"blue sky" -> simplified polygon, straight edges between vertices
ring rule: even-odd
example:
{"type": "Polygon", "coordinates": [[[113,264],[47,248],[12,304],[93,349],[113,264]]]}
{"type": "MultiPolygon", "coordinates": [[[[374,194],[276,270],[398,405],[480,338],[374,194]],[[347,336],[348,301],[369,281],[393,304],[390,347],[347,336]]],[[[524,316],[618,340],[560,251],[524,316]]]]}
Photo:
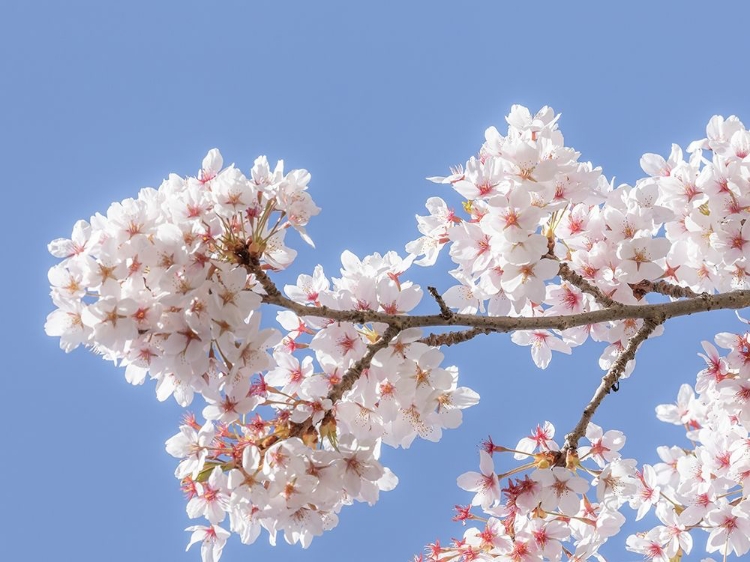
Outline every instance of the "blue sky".
{"type": "MultiPolygon", "coordinates": [[[[414,215],[423,213],[426,197],[447,193],[423,178],[443,174],[478,150],[488,125],[503,126],[503,117],[515,102],[536,110],[546,104],[563,113],[561,127],[568,143],[612,177],[631,182],[640,177],[639,156],[645,152],[669,153],[670,144],[700,139],[712,114],[735,115],[750,123],[750,76],[746,30],[750,6],[743,3],[621,3],[419,2],[145,2],[25,1],[2,3],[0,145],[7,162],[4,166],[7,247],[1,280],[5,300],[2,338],[6,359],[0,416],[5,444],[0,463],[4,509],[0,510],[0,560],[199,560],[199,552],[183,553],[190,523],[163,441],[177,432],[181,411],[173,402],[157,403],[152,383],[132,389],[120,370],[81,349],[67,356],[43,332],[44,319],[52,309],[45,272],[56,261],[45,252],[48,240],[69,236],[72,224],[147,186],[157,186],[168,173],[195,174],[207,149],[219,146],[226,160],[247,170],[260,153],[312,171],[311,194],[323,211],[308,228],[318,250],[303,249],[286,279],[310,272],[317,262],[336,275],[342,250],[363,254],[394,249],[417,237],[414,215]]],[[[453,505],[469,503],[471,495],[455,487],[455,477],[478,465],[477,444],[490,433],[497,442],[510,445],[547,418],[563,434],[572,426],[599,380],[598,348],[576,350],[572,357],[555,357],[548,371],[535,370],[527,349],[513,346],[504,335],[474,341],[448,353],[449,363],[459,365],[463,383],[479,391],[483,402],[466,412],[463,428],[446,434],[439,444],[417,443],[408,451],[385,450],[384,461],[400,478],[399,488],[383,495],[377,507],[355,506],[344,511],[338,528],[315,540],[307,551],[283,544],[272,550],[263,537],[251,548],[230,540],[222,560],[406,560],[433,539],[459,536],[464,530],[450,521],[453,505]]],[[[655,421],[653,406],[674,400],[681,381],[692,382],[701,365],[699,342],[722,330],[743,329],[730,313],[670,321],[663,337],[645,344],[634,375],[594,418],[601,426],[623,430],[630,437],[623,454],[653,463],[655,446],[679,441],[680,432],[655,421]]],[[[413,280],[447,289],[449,282],[441,271],[416,271],[413,280]]],[[[625,536],[607,550],[614,560],[635,559],[621,550],[625,536]]]]}

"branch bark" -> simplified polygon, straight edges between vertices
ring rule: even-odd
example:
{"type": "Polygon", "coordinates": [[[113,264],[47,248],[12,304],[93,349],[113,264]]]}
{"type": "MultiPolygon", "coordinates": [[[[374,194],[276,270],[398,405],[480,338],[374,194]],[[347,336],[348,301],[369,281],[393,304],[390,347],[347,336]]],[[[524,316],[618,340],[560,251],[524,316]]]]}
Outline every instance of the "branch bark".
{"type": "Polygon", "coordinates": [[[560,458],[564,459],[566,453],[574,452],[592,417],[603,400],[620,378],[628,362],[632,360],[638,348],[660,324],[671,318],[720,309],[738,309],[750,306],[750,290],[740,290],[715,295],[697,294],[689,290],[657,281],[638,284],[639,288],[659,292],[684,299],[668,303],[628,305],[613,300],[572,270],[567,264],[561,263],[559,276],[592,295],[605,308],[578,314],[528,317],[492,317],[453,313],[445,304],[436,289],[429,289],[441,308],[441,315],[398,315],[366,310],[337,310],[324,306],[311,307],[296,302],[284,296],[262,269],[256,259],[247,264],[248,271],[253,274],[264,289],[263,302],[279,306],[292,311],[301,317],[326,318],[335,321],[362,324],[379,322],[389,326],[379,340],[369,346],[366,354],[352,366],[328,396],[335,403],[353,385],[370,363],[375,353],[388,345],[392,338],[405,329],[416,327],[441,327],[464,326],[470,329],[426,336],[422,341],[430,345],[450,345],[466,341],[480,334],[526,330],[552,329],[561,330],[604,322],[631,319],[644,319],[644,325],[629,342],[628,346],[602,380],[574,429],[567,435],[560,458]]]}
{"type": "Polygon", "coordinates": [[[441,296],[435,287],[429,286],[427,288],[431,296],[435,299],[439,306],[441,312],[441,316],[445,319],[450,319],[454,314],[446,304],[441,296]]]}
{"type": "Polygon", "coordinates": [[[565,458],[565,453],[576,450],[579,441],[583,436],[593,416],[605,397],[619,380],[625,370],[627,363],[634,358],[639,347],[665,319],[658,319],[646,318],[643,325],[635,335],[629,340],[628,345],[602,379],[600,384],[589,403],[584,409],[581,417],[572,431],[566,435],[561,457],[565,458]]]}
{"type": "Polygon", "coordinates": [[[421,342],[431,346],[448,346],[453,345],[467,341],[481,334],[486,335],[494,331],[488,328],[483,329],[477,328],[471,328],[471,329],[440,334],[433,333],[419,340],[421,342]]]}
{"type": "Polygon", "coordinates": [[[375,354],[381,349],[387,347],[392,339],[398,335],[399,330],[393,326],[389,326],[382,335],[379,340],[369,345],[366,354],[347,370],[341,381],[330,391],[327,397],[335,404],[342,397],[344,393],[351,389],[354,384],[359,378],[364,370],[368,368],[375,354]]]}
{"type": "Polygon", "coordinates": [[[668,319],[712,310],[744,308],[750,306],[750,290],[741,290],[713,295],[703,294],[695,297],[668,303],[629,305],[617,303],[611,307],[578,314],[529,317],[493,317],[454,313],[447,319],[440,314],[432,315],[397,315],[367,310],[336,310],[325,306],[313,307],[300,304],[282,295],[260,268],[250,268],[268,294],[262,296],[263,303],[276,305],[292,311],[301,317],[316,317],[362,324],[376,322],[384,323],[400,330],[417,327],[461,326],[490,330],[496,332],[510,332],[520,330],[553,329],[561,330],[603,322],[630,319],[668,319]]]}
{"type": "Polygon", "coordinates": [[[671,284],[662,280],[658,281],[649,281],[645,280],[632,286],[633,292],[636,297],[640,299],[646,294],[650,292],[654,292],[666,295],[675,298],[697,298],[704,295],[696,293],[689,288],[671,284]]]}
{"type": "Polygon", "coordinates": [[[569,282],[588,294],[592,295],[599,304],[605,307],[611,307],[621,305],[602,292],[599,288],[592,284],[579,274],[572,270],[567,263],[561,262],[559,268],[559,274],[560,278],[569,282]]]}

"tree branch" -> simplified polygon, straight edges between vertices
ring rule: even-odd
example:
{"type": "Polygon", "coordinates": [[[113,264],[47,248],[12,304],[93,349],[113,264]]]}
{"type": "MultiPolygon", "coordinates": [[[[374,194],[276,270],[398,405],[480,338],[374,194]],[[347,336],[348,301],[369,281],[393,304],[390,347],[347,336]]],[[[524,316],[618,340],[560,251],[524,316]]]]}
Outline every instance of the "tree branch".
{"type": "Polygon", "coordinates": [[[378,322],[403,330],[414,327],[463,326],[490,330],[496,332],[510,332],[521,330],[554,329],[561,330],[603,322],[630,319],[666,319],[719,309],[738,309],[750,306],[750,290],[741,290],[713,295],[703,294],[696,297],[668,303],[629,305],[614,302],[616,306],[578,314],[528,317],[495,317],[453,313],[449,320],[440,315],[397,315],[367,310],[337,310],[324,306],[312,307],[297,303],[283,296],[259,267],[250,265],[249,270],[254,273],[266,292],[262,297],[263,303],[276,305],[292,311],[301,317],[316,317],[360,324],[378,322]]]}
{"type": "Polygon", "coordinates": [[[467,341],[481,334],[486,335],[493,332],[493,330],[486,328],[472,328],[467,330],[437,334],[433,333],[419,340],[418,341],[431,346],[439,346],[443,345],[448,346],[453,345],[467,341]]]}
{"type": "Polygon", "coordinates": [[[627,363],[633,359],[638,348],[665,319],[646,318],[643,325],[629,341],[628,345],[602,379],[600,384],[589,403],[584,410],[580,419],[572,431],[566,435],[562,453],[577,449],[578,441],[583,437],[591,419],[605,397],[619,380],[625,370],[627,363]]]}
{"type": "Polygon", "coordinates": [[[441,312],[441,316],[446,320],[451,318],[454,314],[446,304],[441,296],[435,287],[429,286],[427,287],[429,294],[435,299],[439,306],[441,312]]]}
{"type": "Polygon", "coordinates": [[[565,280],[579,288],[584,292],[593,296],[598,303],[607,308],[622,305],[605,294],[599,288],[592,284],[579,274],[572,270],[567,263],[561,261],[558,274],[561,279],[565,280]]]}
{"type": "Polygon", "coordinates": [[[288,300],[283,296],[274,283],[263,270],[257,256],[251,256],[249,264],[245,264],[245,268],[256,277],[265,291],[268,299],[275,299],[279,298],[288,300]]]}
{"type": "MultiPolygon", "coordinates": [[[[366,354],[350,367],[340,381],[329,392],[327,397],[335,405],[346,392],[352,388],[352,387],[362,374],[364,370],[369,367],[374,356],[378,351],[388,346],[391,340],[398,335],[399,330],[393,326],[389,326],[378,340],[368,346],[366,354]]],[[[299,437],[308,434],[317,434],[310,418],[300,423],[292,423],[290,427],[290,436],[299,437]]],[[[331,411],[327,412],[322,421],[321,428],[328,424],[333,424],[335,428],[335,418],[331,411]]]]}
{"type": "Polygon", "coordinates": [[[719,309],[738,309],[750,306],[750,290],[741,290],[713,295],[706,293],[698,295],[689,290],[673,289],[671,285],[660,282],[650,282],[648,286],[666,294],[684,296],[688,298],[668,303],[628,305],[612,300],[562,262],[560,266],[560,276],[592,295],[602,304],[608,304],[607,308],[577,314],[528,317],[494,317],[452,313],[435,289],[433,295],[441,306],[441,315],[396,315],[367,310],[337,310],[324,306],[311,307],[300,304],[282,295],[273,282],[265,273],[256,259],[246,265],[249,272],[254,274],[266,293],[262,298],[263,303],[276,305],[295,312],[298,316],[326,318],[336,321],[362,324],[374,322],[385,323],[388,327],[379,340],[369,346],[366,354],[350,368],[327,397],[335,403],[349,390],[369,365],[375,353],[386,346],[399,332],[411,327],[468,326],[469,330],[429,335],[421,340],[430,345],[450,345],[468,340],[482,333],[546,329],[566,330],[574,327],[627,319],[644,319],[644,325],[629,342],[628,346],[605,376],[572,432],[567,435],[562,453],[575,450],[591,419],[604,397],[617,382],[640,345],[658,326],[670,318],[719,309]]]}
{"type": "Polygon", "coordinates": [[[342,397],[344,393],[351,389],[354,384],[359,378],[364,370],[368,368],[375,354],[381,349],[387,347],[392,339],[398,335],[399,329],[389,325],[378,341],[369,345],[366,354],[347,370],[346,374],[342,378],[329,393],[327,397],[335,404],[342,397]]]}
{"type": "Polygon", "coordinates": [[[655,281],[645,280],[631,286],[634,296],[640,300],[649,292],[655,292],[675,298],[697,298],[702,296],[689,288],[671,284],[663,280],[655,281]]]}

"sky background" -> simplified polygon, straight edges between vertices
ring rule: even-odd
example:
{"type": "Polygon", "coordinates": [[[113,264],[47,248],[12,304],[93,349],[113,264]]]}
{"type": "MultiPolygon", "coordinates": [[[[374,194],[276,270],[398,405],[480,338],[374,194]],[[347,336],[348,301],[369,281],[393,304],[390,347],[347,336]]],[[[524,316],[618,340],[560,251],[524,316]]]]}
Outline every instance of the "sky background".
{"type": "MultiPolygon", "coordinates": [[[[42,330],[51,306],[46,271],[57,261],[45,251],[50,239],[69,237],[73,223],[159,182],[171,172],[195,175],[206,152],[214,146],[246,172],[260,153],[312,172],[310,192],[323,211],[308,227],[318,250],[308,250],[294,234],[286,239],[301,252],[284,281],[323,263],[328,275],[338,275],[339,255],[347,248],[360,255],[397,249],[418,236],[414,218],[430,195],[449,196],[447,188],[424,181],[427,176],[442,175],[477,151],[490,124],[504,130],[504,117],[513,103],[536,110],[547,104],[563,114],[560,124],[567,142],[610,176],[632,183],[642,175],[638,162],[642,152],[669,153],[670,145],[703,137],[710,116],[735,114],[750,123],[750,67],[747,44],[750,4],[739,2],[403,2],[142,1],[114,2],[4,0],[0,5],[0,151],[4,155],[5,247],[0,289],[5,296],[0,334],[6,362],[3,368],[0,537],[0,560],[200,561],[198,547],[185,555],[190,523],[164,441],[177,432],[182,410],[172,401],[157,403],[153,383],[130,388],[121,370],[80,348],[68,356],[42,330]]],[[[446,363],[460,367],[462,383],[481,393],[481,403],[465,412],[463,427],[446,433],[439,444],[416,442],[409,451],[384,449],[383,461],[401,480],[373,509],[360,504],[343,510],[338,528],[314,540],[311,547],[268,546],[266,533],[249,548],[232,537],[222,560],[405,561],[438,537],[444,542],[464,532],[451,518],[453,504],[468,504],[472,495],[455,487],[455,477],[478,466],[477,444],[490,433],[496,442],[512,446],[539,422],[552,420],[561,436],[570,430],[599,381],[598,346],[577,349],[572,357],[556,356],[546,372],[535,369],[527,348],[514,347],[507,336],[496,334],[450,350],[446,363]]],[[[728,312],[669,321],[665,335],[644,345],[634,375],[609,397],[594,421],[629,436],[623,454],[656,463],[655,446],[681,442],[682,431],[656,421],[654,406],[675,400],[680,382],[692,382],[701,365],[699,343],[719,331],[744,329],[728,312]]],[[[413,281],[447,290],[449,262],[441,260],[442,269],[411,271],[413,281]]],[[[639,559],[623,549],[625,533],[605,549],[613,562],[639,559]]],[[[707,536],[695,535],[701,549],[707,536]]]]}

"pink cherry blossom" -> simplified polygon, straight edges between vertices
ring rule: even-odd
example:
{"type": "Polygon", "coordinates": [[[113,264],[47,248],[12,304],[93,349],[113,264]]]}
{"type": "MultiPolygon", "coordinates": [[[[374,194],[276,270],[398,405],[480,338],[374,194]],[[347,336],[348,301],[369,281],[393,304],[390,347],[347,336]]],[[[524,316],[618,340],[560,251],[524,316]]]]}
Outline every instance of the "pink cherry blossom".
{"type": "Polygon", "coordinates": [[[480,473],[474,472],[467,472],[457,478],[457,485],[462,489],[476,493],[472,501],[472,505],[478,505],[483,507],[487,507],[500,501],[500,488],[497,476],[494,471],[494,463],[491,456],[484,451],[480,451],[480,473]]]}

